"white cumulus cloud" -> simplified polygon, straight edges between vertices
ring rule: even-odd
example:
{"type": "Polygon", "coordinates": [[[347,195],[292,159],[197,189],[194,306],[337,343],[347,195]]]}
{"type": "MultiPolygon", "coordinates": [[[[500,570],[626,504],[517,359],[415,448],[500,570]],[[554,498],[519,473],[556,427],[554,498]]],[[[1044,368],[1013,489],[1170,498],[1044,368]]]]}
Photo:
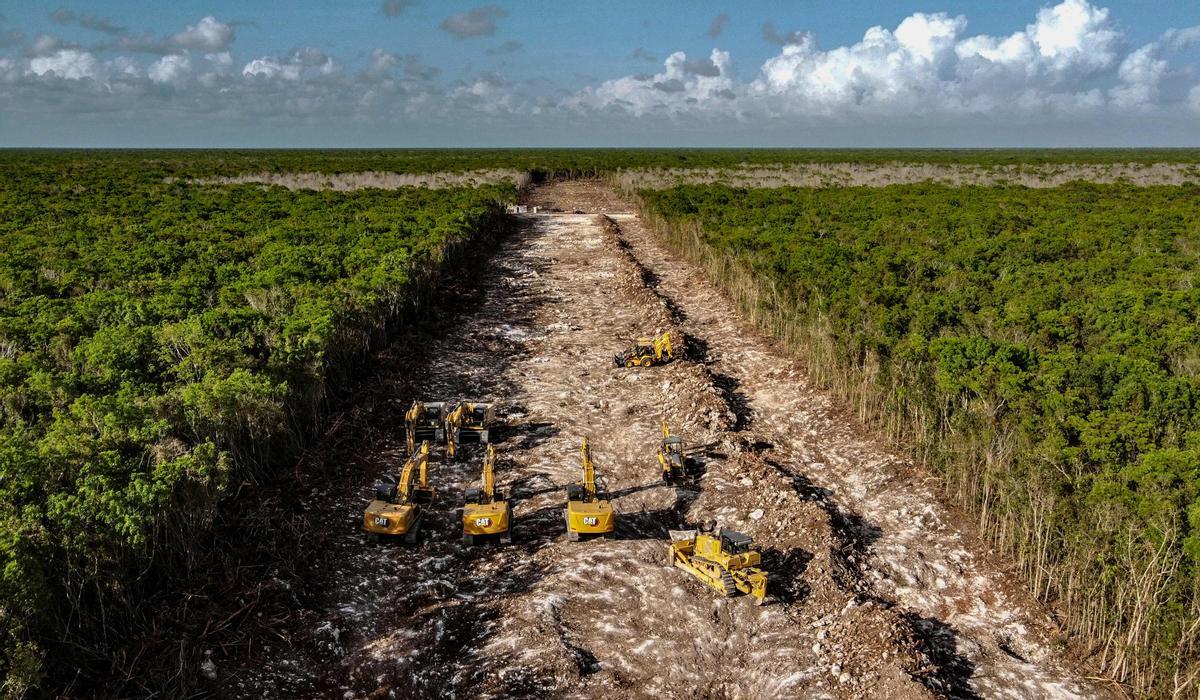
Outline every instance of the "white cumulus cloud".
{"type": "Polygon", "coordinates": [[[1120,38],[1109,22],[1107,10],[1094,8],[1083,0],[1066,0],[1059,5],[1039,11],[1035,22],[1010,36],[966,35],[966,17],[917,13],[903,20],[894,31],[878,26],[870,28],[857,44],[822,51],[811,37],[784,47],[779,55],[766,61],[754,91],[779,98],[775,104],[787,111],[829,116],[845,113],[924,115],[932,113],[971,114],[1022,105],[1031,109],[1071,109],[1095,106],[1096,95],[1085,81],[1117,66],[1120,38]]]}
{"type": "Polygon", "coordinates": [[[652,75],[637,75],[606,81],[597,86],[583,90],[567,102],[568,106],[578,109],[602,109],[615,108],[639,116],[649,113],[677,113],[681,111],[711,109],[728,110],[737,96],[731,68],[731,58],[728,52],[714,49],[707,59],[689,60],[684,52],[675,52],[665,60],[663,72],[652,75]]]}
{"type": "Polygon", "coordinates": [[[164,56],[150,66],[147,72],[150,81],[161,84],[179,84],[185,81],[191,72],[192,67],[189,55],[174,54],[164,56]]]}
{"type": "Polygon", "coordinates": [[[1085,0],[1067,0],[1056,6],[1040,10],[1037,15],[1037,21],[1028,27],[1027,32],[1037,48],[1039,56],[1059,71],[1088,70],[1102,70],[1111,66],[1116,59],[1119,34],[1110,25],[1108,9],[1094,7],[1085,0]]]}
{"type": "Polygon", "coordinates": [[[367,71],[368,75],[375,77],[384,77],[389,76],[395,67],[400,64],[400,59],[396,56],[380,48],[376,48],[371,55],[367,71]]]}
{"type": "MultiPolygon", "coordinates": [[[[233,24],[208,15],[174,33],[116,34],[106,43],[86,48],[49,35],[32,36],[0,48],[0,111],[24,114],[26,133],[36,133],[39,120],[71,125],[76,117],[124,112],[133,143],[142,136],[137,126],[183,123],[221,131],[241,122],[256,138],[285,139],[289,126],[355,123],[389,135],[401,126],[423,125],[427,133],[454,133],[466,141],[504,138],[559,139],[583,143],[803,145],[1091,145],[1192,144],[1200,133],[1200,69],[1196,57],[1200,27],[1171,28],[1152,41],[1134,44],[1108,10],[1087,0],[1046,0],[1052,3],[1006,33],[973,33],[968,16],[934,11],[913,13],[892,25],[867,27],[859,40],[824,46],[813,33],[763,27],[774,54],[739,74],[730,53],[717,48],[706,54],[632,52],[649,71],[597,80],[580,76],[572,86],[513,74],[450,78],[415,54],[378,49],[348,58],[350,68],[318,49],[304,46],[288,53],[237,55],[233,24]]],[[[506,11],[497,5],[482,5],[447,18],[440,26],[453,38],[493,36],[506,11]]],[[[492,55],[519,49],[513,40],[489,48],[492,55]]],[[[410,3],[378,1],[380,7],[404,10],[410,3]]],[[[63,21],[82,27],[83,18],[62,14],[63,21]]],[[[709,36],[722,36],[723,22],[715,21],[709,36]]]]}
{"type": "Polygon", "coordinates": [[[175,47],[213,53],[220,52],[228,48],[234,38],[233,28],[228,24],[218,20],[213,16],[206,16],[195,25],[189,25],[182,31],[170,37],[169,44],[175,47]]]}
{"type": "Polygon", "coordinates": [[[290,81],[298,81],[305,77],[312,78],[331,75],[337,71],[337,65],[333,59],[314,47],[303,47],[295,50],[287,58],[265,57],[255,59],[246,64],[242,71],[243,76],[273,79],[278,78],[290,81]]]}
{"type": "Polygon", "coordinates": [[[1200,42],[1200,26],[1193,26],[1185,28],[1172,28],[1167,30],[1163,36],[1163,42],[1170,50],[1182,50],[1200,42]]]}
{"type": "Polygon", "coordinates": [[[69,80],[79,80],[97,77],[99,63],[91,53],[76,49],[62,49],[48,56],[41,56],[31,59],[29,63],[29,71],[38,76],[46,76],[50,75],[69,80]]]}
{"type": "Polygon", "coordinates": [[[243,76],[254,76],[268,78],[282,78],[288,80],[299,80],[301,73],[301,65],[283,62],[273,57],[262,57],[251,61],[244,66],[242,72],[243,76]]]}

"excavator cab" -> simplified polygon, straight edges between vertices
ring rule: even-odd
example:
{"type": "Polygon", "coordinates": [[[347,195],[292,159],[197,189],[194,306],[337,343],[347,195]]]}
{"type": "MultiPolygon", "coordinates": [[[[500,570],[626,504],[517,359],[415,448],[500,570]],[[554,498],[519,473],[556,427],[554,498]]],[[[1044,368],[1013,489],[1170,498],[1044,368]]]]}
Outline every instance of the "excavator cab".
{"type": "Polygon", "coordinates": [[[481,486],[466,489],[464,497],[463,520],[463,543],[469,547],[480,537],[498,536],[500,542],[506,544],[511,542],[511,528],[512,512],[510,503],[506,500],[503,493],[496,490],[494,481],[495,453],[493,446],[489,444],[484,458],[481,477],[481,486]]]}
{"type": "Polygon", "coordinates": [[[687,466],[683,443],[679,437],[671,435],[668,425],[664,422],[662,426],[663,437],[657,455],[662,472],[663,481],[668,484],[675,484],[684,481],[687,477],[687,466]]]}
{"type": "Polygon", "coordinates": [[[437,445],[446,441],[445,419],[448,408],[447,402],[425,402],[415,401],[405,415],[406,438],[408,450],[411,455],[419,443],[423,441],[430,441],[437,445]]]}
{"type": "Polygon", "coordinates": [[[649,367],[656,364],[663,364],[673,359],[673,353],[669,331],[655,338],[639,338],[633,346],[621,353],[614,356],[614,366],[619,367],[649,367]]]}
{"type": "Polygon", "coordinates": [[[495,406],[491,403],[463,401],[446,414],[445,427],[447,454],[451,459],[455,458],[462,444],[473,442],[485,444],[490,442],[490,426],[494,422],[495,406]]]}
{"type": "MultiPolygon", "coordinates": [[[[719,532],[720,544],[720,550],[727,555],[738,555],[751,553],[752,539],[748,536],[742,533],[730,530],[722,530],[719,532]]],[[[756,564],[758,556],[757,552],[753,552],[756,564]]]]}
{"type": "Polygon", "coordinates": [[[577,541],[584,535],[608,536],[614,531],[615,515],[606,490],[602,483],[598,484],[586,437],[581,446],[581,457],[583,476],[582,482],[568,485],[566,489],[568,503],[564,512],[568,541],[577,541]]]}
{"type": "Polygon", "coordinates": [[[417,541],[426,506],[432,502],[435,492],[428,479],[429,443],[422,442],[419,451],[409,457],[399,475],[391,474],[384,476],[376,485],[373,498],[364,510],[362,527],[370,539],[377,540],[382,536],[403,537],[404,542],[413,544],[417,541]]]}
{"type": "Polygon", "coordinates": [[[726,529],[720,529],[713,532],[684,531],[672,533],[673,542],[669,546],[669,560],[671,565],[682,569],[728,598],[741,593],[752,596],[758,605],[764,604],[767,591],[768,574],[759,567],[761,561],[759,553],[753,549],[752,539],[743,533],[726,529]]]}

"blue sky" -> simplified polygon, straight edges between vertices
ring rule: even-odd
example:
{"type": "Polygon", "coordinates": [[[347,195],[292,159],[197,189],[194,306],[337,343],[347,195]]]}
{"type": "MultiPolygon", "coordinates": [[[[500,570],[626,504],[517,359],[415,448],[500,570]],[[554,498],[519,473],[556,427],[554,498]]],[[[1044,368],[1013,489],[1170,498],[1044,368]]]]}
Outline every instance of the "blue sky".
{"type": "Polygon", "coordinates": [[[1200,145],[1200,2],[1133,0],[850,2],[539,2],[447,3],[428,0],[366,0],[350,2],[119,1],[33,3],[0,1],[0,145],[89,146],[734,145],[795,146],[1200,145]]]}

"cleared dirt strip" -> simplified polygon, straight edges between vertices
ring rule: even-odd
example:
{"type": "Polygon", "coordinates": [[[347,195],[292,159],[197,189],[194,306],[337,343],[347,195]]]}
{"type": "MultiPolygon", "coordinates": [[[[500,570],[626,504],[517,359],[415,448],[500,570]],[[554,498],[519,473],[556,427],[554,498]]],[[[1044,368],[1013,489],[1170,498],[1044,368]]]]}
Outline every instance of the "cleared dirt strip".
{"type": "Polygon", "coordinates": [[[213,689],[225,697],[479,697],[614,694],[623,697],[1085,697],[1099,694],[1055,656],[1050,619],[1027,599],[906,463],[860,434],[791,362],[741,326],[730,305],[687,264],[667,254],[609,190],[575,184],[534,193],[548,208],[613,214],[532,214],[445,303],[433,327],[381,354],[372,383],[374,409],[349,415],[297,468],[298,473],[342,470],[347,478],[307,482],[297,532],[324,532],[319,550],[271,571],[275,622],[255,633],[258,644],[213,651],[213,689]],[[398,467],[405,455],[400,413],[414,399],[490,399],[502,403],[503,426],[497,430],[498,482],[513,493],[516,523],[514,544],[463,547],[458,512],[463,490],[477,480],[481,451],[472,445],[461,462],[436,462],[432,477],[438,492],[421,545],[368,544],[359,531],[361,512],[379,472],[398,467]],[[771,575],[772,604],[756,608],[746,596],[726,600],[666,563],[667,532],[712,519],[753,536],[771,575]],[[614,539],[568,543],[562,520],[565,485],[579,478],[579,440],[586,435],[619,517],[614,539]],[[611,358],[634,337],[669,329],[687,340],[680,359],[664,367],[614,369],[611,358]],[[704,473],[693,489],[663,486],[655,456],[661,419],[683,438],[704,473]]]}

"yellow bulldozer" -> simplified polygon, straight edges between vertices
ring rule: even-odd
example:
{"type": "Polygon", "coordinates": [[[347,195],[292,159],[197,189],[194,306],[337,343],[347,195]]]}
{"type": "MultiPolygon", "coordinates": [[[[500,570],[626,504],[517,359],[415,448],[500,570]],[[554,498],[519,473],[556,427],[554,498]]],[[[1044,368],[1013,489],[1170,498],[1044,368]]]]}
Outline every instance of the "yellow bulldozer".
{"type": "Polygon", "coordinates": [[[494,405],[489,403],[462,401],[452,410],[447,413],[445,420],[445,430],[448,458],[455,459],[462,444],[472,442],[485,444],[490,442],[490,427],[494,419],[494,405]]]}
{"type": "Polygon", "coordinates": [[[363,512],[363,527],[370,540],[378,541],[381,536],[400,537],[407,543],[416,543],[426,507],[433,501],[435,491],[428,481],[429,443],[424,441],[417,452],[407,459],[399,475],[387,475],[376,485],[374,497],[363,512]]]}
{"type": "Polygon", "coordinates": [[[621,353],[614,356],[614,366],[619,367],[649,367],[656,364],[663,364],[673,359],[673,353],[670,332],[668,331],[655,338],[639,338],[633,346],[621,353]]]}
{"type": "Polygon", "coordinates": [[[662,472],[662,480],[668,484],[679,484],[688,478],[686,458],[682,441],[679,437],[671,435],[668,425],[663,421],[662,426],[662,433],[663,437],[657,455],[662,472]]]}
{"type": "Polygon", "coordinates": [[[760,556],[753,548],[751,537],[727,528],[708,532],[693,531],[671,532],[673,541],[669,546],[669,563],[690,573],[705,584],[727,597],[736,596],[739,592],[752,596],[758,606],[763,604],[767,593],[768,574],[759,568],[760,556]]]}
{"type": "Polygon", "coordinates": [[[446,402],[427,402],[415,401],[405,415],[406,440],[409,454],[413,454],[417,445],[424,441],[431,441],[435,444],[442,444],[446,439],[445,419],[448,406],[446,402]]]}
{"type": "Polygon", "coordinates": [[[581,482],[568,485],[566,490],[568,502],[564,511],[568,541],[578,541],[582,535],[593,535],[606,536],[614,532],[615,518],[614,512],[602,482],[598,486],[595,467],[592,461],[587,438],[582,441],[581,454],[583,477],[581,482]]]}
{"type": "Polygon", "coordinates": [[[472,487],[465,490],[463,514],[463,543],[468,546],[473,545],[478,537],[498,536],[501,543],[507,544],[511,542],[511,530],[512,512],[510,503],[505,499],[503,492],[497,491],[495,487],[495,452],[493,446],[489,444],[484,457],[481,478],[481,488],[472,487]]]}

